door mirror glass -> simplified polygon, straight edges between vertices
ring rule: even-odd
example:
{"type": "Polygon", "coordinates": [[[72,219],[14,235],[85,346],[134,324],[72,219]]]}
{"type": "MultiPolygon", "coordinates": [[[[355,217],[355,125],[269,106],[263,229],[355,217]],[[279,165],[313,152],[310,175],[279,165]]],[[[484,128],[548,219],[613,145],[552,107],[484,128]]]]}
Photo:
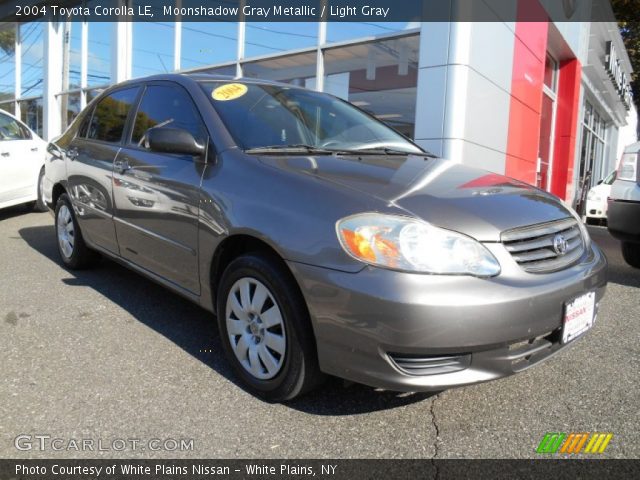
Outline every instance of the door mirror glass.
{"type": "Polygon", "coordinates": [[[49,143],[47,146],[47,151],[54,159],[58,159],[59,160],[63,159],[63,154],[61,150],[57,145],[53,143],[49,143]]]}
{"type": "Polygon", "coordinates": [[[192,134],[185,130],[181,129],[166,127],[158,127],[149,129],[145,134],[146,142],[146,147],[155,152],[178,154],[183,154],[197,156],[204,154],[205,150],[204,145],[196,141],[192,134]]]}

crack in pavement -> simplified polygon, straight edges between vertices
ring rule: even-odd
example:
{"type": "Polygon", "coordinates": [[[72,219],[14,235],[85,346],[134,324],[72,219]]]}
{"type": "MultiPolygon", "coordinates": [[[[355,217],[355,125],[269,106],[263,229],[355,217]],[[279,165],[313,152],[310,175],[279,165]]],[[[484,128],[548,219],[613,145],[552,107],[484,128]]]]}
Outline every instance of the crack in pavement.
{"type": "Polygon", "coordinates": [[[431,416],[431,423],[435,431],[436,437],[433,445],[434,447],[434,454],[431,459],[431,463],[435,471],[434,480],[437,480],[439,477],[439,468],[436,460],[439,454],[439,447],[440,429],[437,422],[435,408],[435,403],[439,396],[439,392],[432,399],[429,411],[431,416]]]}

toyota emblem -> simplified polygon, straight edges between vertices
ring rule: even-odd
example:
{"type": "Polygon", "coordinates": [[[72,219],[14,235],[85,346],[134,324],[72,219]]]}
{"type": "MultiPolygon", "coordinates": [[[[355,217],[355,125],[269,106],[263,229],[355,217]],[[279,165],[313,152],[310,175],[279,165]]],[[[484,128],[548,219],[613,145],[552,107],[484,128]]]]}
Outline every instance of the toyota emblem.
{"type": "Polygon", "coordinates": [[[568,249],[568,243],[565,237],[561,234],[556,234],[553,240],[553,248],[556,253],[561,256],[565,254],[567,254],[566,253],[568,249]]]}

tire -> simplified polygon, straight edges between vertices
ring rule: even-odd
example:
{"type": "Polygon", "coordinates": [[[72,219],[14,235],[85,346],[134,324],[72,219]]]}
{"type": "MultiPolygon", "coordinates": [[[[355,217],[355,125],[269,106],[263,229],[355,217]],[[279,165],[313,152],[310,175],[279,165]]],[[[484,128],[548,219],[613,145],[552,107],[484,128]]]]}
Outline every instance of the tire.
{"type": "Polygon", "coordinates": [[[247,254],[233,260],[224,271],[218,288],[217,317],[223,347],[235,373],[250,392],[268,401],[287,401],[305,393],[320,384],[325,377],[319,370],[314,336],[306,305],[292,276],[277,258],[261,254],[247,254]]]}
{"type": "Polygon", "coordinates": [[[34,205],[34,210],[41,212],[45,212],[49,210],[44,200],[43,183],[45,172],[45,170],[43,166],[39,174],[38,178],[37,189],[37,199],[34,205]]]}
{"type": "Polygon", "coordinates": [[[622,242],[622,253],[623,257],[627,264],[631,266],[636,268],[640,268],[640,243],[622,242]]]}
{"type": "Polygon", "coordinates": [[[64,265],[72,269],[82,269],[87,268],[95,264],[99,256],[96,252],[89,249],[85,243],[72,206],[67,194],[62,194],[58,199],[55,210],[55,229],[59,254],[64,265]]]}

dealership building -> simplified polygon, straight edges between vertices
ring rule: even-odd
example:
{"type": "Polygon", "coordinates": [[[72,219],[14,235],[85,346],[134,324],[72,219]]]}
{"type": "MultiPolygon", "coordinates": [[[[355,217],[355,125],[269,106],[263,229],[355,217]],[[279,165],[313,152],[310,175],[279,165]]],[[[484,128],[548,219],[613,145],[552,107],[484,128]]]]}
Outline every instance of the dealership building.
{"type": "MultiPolygon", "coordinates": [[[[47,140],[59,135],[87,103],[110,84],[157,73],[201,71],[225,75],[276,80],[335,94],[366,110],[432,152],[455,161],[506,174],[543,188],[574,204],[583,192],[614,169],[623,147],[636,140],[637,119],[629,88],[631,65],[616,22],[502,22],[497,16],[494,22],[403,22],[369,23],[322,22],[315,23],[197,22],[122,22],[42,21],[26,23],[6,22],[0,25],[0,108],[15,114],[47,140]]],[[[90,7],[101,2],[92,0],[83,3],[90,7]]]]}

